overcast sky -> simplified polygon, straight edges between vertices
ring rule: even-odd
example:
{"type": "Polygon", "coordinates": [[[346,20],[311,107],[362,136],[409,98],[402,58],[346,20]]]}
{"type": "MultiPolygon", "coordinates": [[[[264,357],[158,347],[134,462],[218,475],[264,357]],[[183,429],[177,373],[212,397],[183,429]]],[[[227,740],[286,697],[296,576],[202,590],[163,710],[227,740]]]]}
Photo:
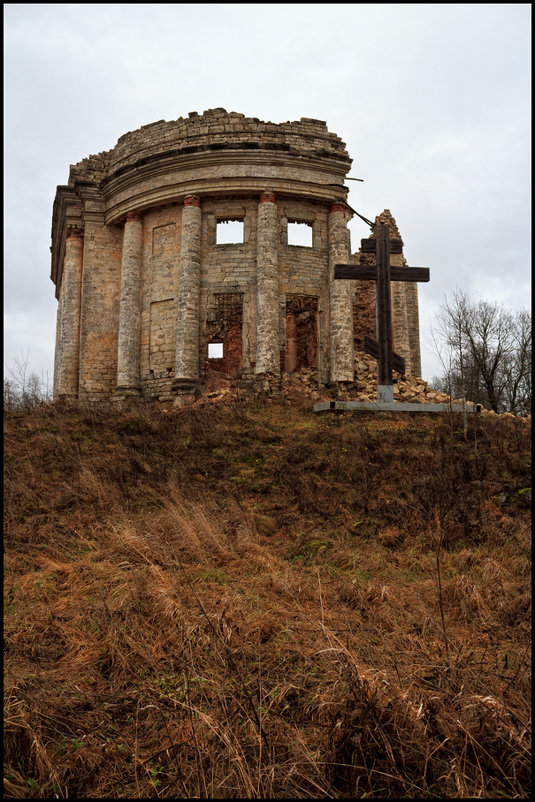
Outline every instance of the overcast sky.
{"type": "MultiPolygon", "coordinates": [[[[68,183],[69,165],[114,146],[122,134],[158,120],[172,120],[216,107],[277,123],[308,117],[326,120],[329,130],[341,136],[354,162],[349,174],[365,182],[350,182],[349,205],[369,219],[388,207],[399,225],[408,265],[431,267],[431,283],[419,285],[422,374],[429,381],[442,371],[430,338],[430,325],[444,297],[458,288],[513,309],[530,308],[530,174],[530,57],[531,5],[525,4],[16,4],[4,4],[5,112],[5,314],[4,369],[12,367],[15,359],[29,354],[29,368],[52,382],[57,304],[50,276],[51,215],[56,186],[68,183]]],[[[357,216],[350,224],[353,252],[370,230],[357,216]]]]}

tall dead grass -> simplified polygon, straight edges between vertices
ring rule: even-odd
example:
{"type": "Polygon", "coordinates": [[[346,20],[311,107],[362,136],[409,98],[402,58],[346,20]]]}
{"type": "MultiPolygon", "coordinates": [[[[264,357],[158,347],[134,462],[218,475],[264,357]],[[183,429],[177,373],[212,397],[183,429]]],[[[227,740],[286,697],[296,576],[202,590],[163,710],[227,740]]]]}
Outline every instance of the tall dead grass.
{"type": "Polygon", "coordinates": [[[5,597],[5,792],[11,797],[62,798],[452,797],[527,797],[530,781],[529,510],[513,501],[526,480],[527,445],[512,428],[478,431],[478,457],[466,444],[447,441],[452,429],[437,422],[356,424],[350,417],[322,422],[304,413],[241,407],[233,420],[227,409],[212,417],[210,430],[202,411],[176,417],[99,411],[36,412],[6,423],[9,438],[5,597]],[[440,554],[441,594],[431,528],[437,508],[444,535],[440,554]],[[447,486],[435,479],[438,467],[447,486]]]}

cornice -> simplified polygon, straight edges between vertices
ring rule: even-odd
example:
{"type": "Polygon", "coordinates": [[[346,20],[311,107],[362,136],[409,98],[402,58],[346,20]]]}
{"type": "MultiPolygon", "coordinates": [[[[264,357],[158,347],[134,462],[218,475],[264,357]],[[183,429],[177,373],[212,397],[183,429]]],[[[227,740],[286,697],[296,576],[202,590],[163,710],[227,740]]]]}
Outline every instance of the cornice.
{"type": "Polygon", "coordinates": [[[351,162],[341,163],[335,160],[286,153],[275,159],[272,152],[261,151],[245,154],[240,150],[221,153],[167,155],[144,165],[135,165],[114,177],[102,182],[101,187],[106,203],[106,224],[115,224],[121,221],[128,211],[148,209],[152,206],[181,201],[189,194],[214,197],[232,194],[245,195],[259,192],[266,188],[283,195],[327,202],[345,202],[348,190],[343,183],[351,162]]]}
{"type": "Polygon", "coordinates": [[[75,183],[75,187],[78,191],[83,201],[83,209],[82,214],[84,223],[91,222],[95,222],[105,225],[105,200],[99,188],[95,186],[91,186],[87,185],[79,187],[75,183]]]}
{"type": "Polygon", "coordinates": [[[59,297],[65,249],[65,242],[69,229],[84,229],[83,212],[83,203],[76,189],[68,186],[61,185],[57,187],[53,208],[51,239],[51,279],[56,287],[56,298],[59,297]]]}
{"type": "MultiPolygon", "coordinates": [[[[343,181],[353,162],[346,151],[332,147],[332,135],[325,137],[325,148],[305,149],[300,153],[294,141],[250,141],[245,137],[239,141],[207,141],[188,144],[186,136],[181,146],[139,156],[97,181],[97,175],[76,174],[75,164],[68,186],[58,186],[54,203],[51,237],[51,278],[56,286],[56,298],[59,293],[67,232],[69,228],[84,228],[87,223],[106,225],[122,224],[129,212],[143,212],[151,208],[172,203],[182,203],[187,195],[197,195],[200,199],[211,198],[258,196],[265,191],[274,192],[280,200],[292,198],[320,203],[345,203],[348,191],[343,181]]],[[[107,168],[109,153],[88,159],[99,160],[101,177],[107,168]]],[[[303,140],[318,139],[318,131],[313,134],[302,133],[303,140]]],[[[302,134],[295,130],[287,130],[284,123],[282,135],[302,134]]],[[[268,132],[272,124],[265,124],[268,132]]]]}

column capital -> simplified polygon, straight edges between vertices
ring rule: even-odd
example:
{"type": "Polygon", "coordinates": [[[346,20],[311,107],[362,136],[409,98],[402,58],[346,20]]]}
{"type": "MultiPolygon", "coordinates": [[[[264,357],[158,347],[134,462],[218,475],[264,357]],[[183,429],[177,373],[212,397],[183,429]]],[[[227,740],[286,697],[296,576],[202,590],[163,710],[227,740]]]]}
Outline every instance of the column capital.
{"type": "Polygon", "coordinates": [[[276,197],[274,193],[270,191],[265,191],[260,194],[260,203],[265,202],[270,202],[275,203],[276,201],[276,197]]]}
{"type": "Polygon", "coordinates": [[[83,229],[77,228],[72,228],[67,230],[67,239],[79,240],[83,240],[84,236],[84,232],[83,229]]]}
{"type": "Polygon", "coordinates": [[[125,223],[134,222],[141,222],[143,215],[139,212],[133,211],[127,213],[125,223]]]}
{"type": "Polygon", "coordinates": [[[194,195],[189,195],[191,196],[186,196],[184,199],[184,206],[192,206],[199,207],[200,209],[201,203],[200,199],[198,196],[194,195]]]}
{"type": "Polygon", "coordinates": [[[346,211],[346,205],[342,203],[338,202],[332,202],[330,208],[330,212],[346,211]]]}

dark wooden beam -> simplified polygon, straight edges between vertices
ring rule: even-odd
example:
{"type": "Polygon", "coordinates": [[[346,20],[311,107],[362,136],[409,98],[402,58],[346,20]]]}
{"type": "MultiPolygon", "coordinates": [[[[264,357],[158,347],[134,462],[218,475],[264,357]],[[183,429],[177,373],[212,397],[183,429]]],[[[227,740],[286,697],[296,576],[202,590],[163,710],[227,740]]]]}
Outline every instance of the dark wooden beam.
{"type": "Polygon", "coordinates": [[[391,266],[390,271],[390,279],[397,281],[428,282],[430,279],[430,269],[426,267],[394,266],[396,267],[391,266]]]}
{"type": "MultiPolygon", "coordinates": [[[[375,238],[361,239],[361,251],[364,253],[376,253],[377,239],[375,238]]],[[[401,239],[389,239],[389,249],[391,254],[402,254],[403,243],[401,239]]]]}
{"type": "MultiPolygon", "coordinates": [[[[379,345],[377,341],[367,335],[364,335],[363,350],[376,359],[379,359],[379,345]]],[[[405,361],[403,357],[392,351],[392,368],[401,374],[405,374],[405,361]]]]}
{"type": "Polygon", "coordinates": [[[334,270],[334,279],[350,279],[371,280],[376,281],[377,277],[377,271],[376,266],[367,266],[344,264],[336,264],[334,270]]]}
{"type": "Polygon", "coordinates": [[[388,225],[377,225],[375,229],[376,237],[376,259],[377,269],[376,292],[376,334],[379,348],[378,371],[378,385],[392,386],[392,326],[390,288],[390,242],[388,234],[388,225]]]}
{"type": "MultiPolygon", "coordinates": [[[[364,265],[336,264],[334,270],[334,279],[340,279],[377,280],[377,269],[375,265],[368,266],[364,265]]],[[[430,278],[430,272],[428,267],[406,267],[390,266],[390,280],[399,281],[428,282],[430,278]]]]}

